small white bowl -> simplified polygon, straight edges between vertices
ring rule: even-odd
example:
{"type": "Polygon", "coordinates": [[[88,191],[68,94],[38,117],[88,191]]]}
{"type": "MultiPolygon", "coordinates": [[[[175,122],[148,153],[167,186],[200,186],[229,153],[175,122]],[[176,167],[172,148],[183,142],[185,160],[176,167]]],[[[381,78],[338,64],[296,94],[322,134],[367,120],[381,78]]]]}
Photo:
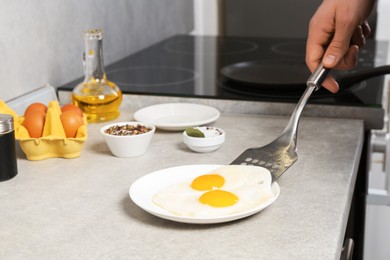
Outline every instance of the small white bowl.
{"type": "Polygon", "coordinates": [[[207,126],[200,127],[193,127],[204,133],[205,137],[195,137],[189,136],[184,130],[183,135],[183,142],[192,150],[196,152],[203,153],[213,152],[221,147],[225,140],[225,131],[220,128],[207,126]]]}
{"type": "Polygon", "coordinates": [[[118,122],[103,126],[100,130],[100,132],[103,136],[105,140],[107,145],[114,156],[121,157],[135,157],[143,155],[147,150],[149,146],[155,131],[155,126],[151,124],[140,122],[130,121],[132,122],[118,122]],[[117,135],[109,134],[105,132],[108,129],[113,126],[119,126],[130,125],[135,126],[139,124],[146,127],[152,130],[148,131],[148,132],[135,135],[117,135]]]}

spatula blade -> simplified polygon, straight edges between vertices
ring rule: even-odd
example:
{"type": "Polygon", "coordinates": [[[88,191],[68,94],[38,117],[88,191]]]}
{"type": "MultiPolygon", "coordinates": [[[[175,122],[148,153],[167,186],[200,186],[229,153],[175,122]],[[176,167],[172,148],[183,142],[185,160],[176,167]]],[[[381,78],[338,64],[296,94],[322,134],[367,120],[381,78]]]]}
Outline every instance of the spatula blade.
{"type": "Polygon", "coordinates": [[[268,169],[271,173],[273,181],[275,181],[292,165],[293,165],[298,158],[296,151],[285,151],[290,148],[286,147],[276,147],[267,145],[269,146],[258,148],[251,148],[246,150],[231,163],[235,165],[247,165],[260,166],[268,169]]]}

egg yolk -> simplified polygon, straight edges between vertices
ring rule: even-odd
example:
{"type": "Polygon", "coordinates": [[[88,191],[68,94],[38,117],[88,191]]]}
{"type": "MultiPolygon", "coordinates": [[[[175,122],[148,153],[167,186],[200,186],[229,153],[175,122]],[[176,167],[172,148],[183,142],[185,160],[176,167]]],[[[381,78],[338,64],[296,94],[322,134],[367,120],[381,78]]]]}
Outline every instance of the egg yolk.
{"type": "Polygon", "coordinates": [[[206,204],[213,207],[225,207],[234,205],[239,199],[236,195],[230,192],[217,189],[219,190],[214,190],[206,192],[199,198],[199,201],[204,204],[206,204]]]}
{"type": "Polygon", "coordinates": [[[224,178],[220,175],[216,174],[205,174],[207,175],[202,175],[193,180],[192,184],[191,182],[191,187],[196,190],[200,191],[211,190],[222,187],[223,186],[225,182],[224,178]]]}

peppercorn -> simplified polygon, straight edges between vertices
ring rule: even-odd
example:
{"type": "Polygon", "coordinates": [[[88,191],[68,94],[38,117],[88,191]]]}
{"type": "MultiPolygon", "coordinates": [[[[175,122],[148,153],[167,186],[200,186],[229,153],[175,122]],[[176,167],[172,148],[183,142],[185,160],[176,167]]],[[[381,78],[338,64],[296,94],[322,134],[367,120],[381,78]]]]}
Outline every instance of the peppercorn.
{"type": "Polygon", "coordinates": [[[105,130],[105,133],[112,135],[120,136],[137,135],[149,132],[151,129],[147,127],[140,124],[135,125],[131,125],[127,124],[126,125],[122,125],[120,126],[116,125],[112,126],[105,130]]]}

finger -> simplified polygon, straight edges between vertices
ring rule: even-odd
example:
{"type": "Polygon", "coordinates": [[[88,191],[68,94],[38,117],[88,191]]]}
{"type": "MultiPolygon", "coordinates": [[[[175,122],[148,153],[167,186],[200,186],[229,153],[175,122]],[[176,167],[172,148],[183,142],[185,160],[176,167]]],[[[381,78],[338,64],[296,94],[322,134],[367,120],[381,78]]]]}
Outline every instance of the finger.
{"type": "Polygon", "coordinates": [[[316,28],[320,27],[317,25],[312,21],[309,26],[315,29],[311,29],[310,28],[308,38],[306,44],[306,63],[310,71],[314,71],[318,66],[321,62],[325,52],[325,47],[323,46],[327,46],[329,42],[329,39],[332,35],[325,30],[323,29],[316,29],[316,28]]]}
{"type": "MultiPolygon", "coordinates": [[[[353,45],[348,50],[346,54],[343,58],[338,68],[345,69],[351,69],[355,67],[357,63],[358,54],[359,50],[359,46],[353,45]]],[[[339,86],[338,82],[332,77],[330,76],[323,82],[323,87],[334,93],[338,92],[339,90],[339,86]]]]}
{"type": "Polygon", "coordinates": [[[359,48],[357,45],[352,45],[348,50],[345,56],[344,56],[342,64],[340,65],[341,69],[354,69],[352,68],[356,67],[358,58],[359,48]]]}
{"type": "Polygon", "coordinates": [[[362,25],[361,24],[362,30],[364,37],[368,37],[371,33],[371,29],[367,21],[364,21],[362,25]]]}
{"type": "MultiPolygon", "coordinates": [[[[329,30],[323,30],[319,30],[309,30],[309,33],[306,48],[306,63],[309,69],[313,72],[318,66],[322,61],[325,51],[325,46],[329,45],[329,40],[332,36],[329,30]]],[[[330,92],[335,93],[339,90],[339,86],[335,79],[329,76],[323,83],[323,87],[330,91],[330,92]]],[[[310,25],[315,26],[312,22],[310,25]]]]}
{"type": "Polygon", "coordinates": [[[354,30],[350,30],[352,29],[344,23],[342,23],[337,25],[334,36],[329,45],[325,53],[324,57],[322,61],[325,67],[332,68],[337,67],[348,50],[350,45],[350,41],[354,30]]]}
{"type": "Polygon", "coordinates": [[[335,68],[343,70],[346,70],[354,68],[357,64],[359,49],[360,48],[356,45],[351,45],[353,46],[350,46],[346,53],[342,58],[340,62],[335,68]]]}
{"type": "Polygon", "coordinates": [[[324,48],[320,45],[316,45],[311,43],[313,42],[309,40],[307,42],[306,52],[306,56],[305,60],[308,67],[312,72],[316,69],[321,62],[324,52],[324,48]]]}
{"type": "Polygon", "coordinates": [[[339,88],[339,84],[338,83],[333,77],[329,76],[324,80],[324,81],[322,85],[325,88],[331,92],[334,93],[338,92],[339,88]]]}
{"type": "Polygon", "coordinates": [[[355,30],[352,36],[351,41],[351,45],[356,45],[361,48],[362,47],[364,46],[366,42],[362,27],[363,26],[358,26],[355,30]]]}

